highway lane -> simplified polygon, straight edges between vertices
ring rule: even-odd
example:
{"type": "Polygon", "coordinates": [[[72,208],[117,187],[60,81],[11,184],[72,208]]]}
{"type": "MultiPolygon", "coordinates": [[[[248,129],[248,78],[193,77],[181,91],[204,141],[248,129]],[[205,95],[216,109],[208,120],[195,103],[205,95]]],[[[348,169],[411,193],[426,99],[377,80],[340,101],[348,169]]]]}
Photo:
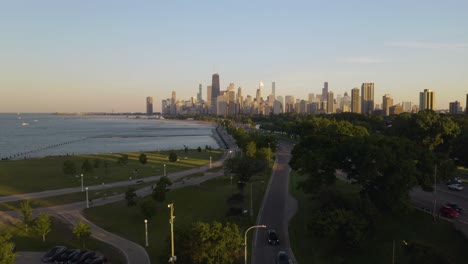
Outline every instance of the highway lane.
{"type": "Polygon", "coordinates": [[[262,224],[267,226],[267,228],[257,229],[256,236],[253,243],[251,264],[260,264],[275,263],[275,258],[279,250],[287,252],[291,257],[292,255],[289,243],[288,228],[288,219],[292,212],[289,210],[296,210],[288,203],[289,187],[289,176],[290,168],[288,164],[292,147],[292,145],[281,141],[281,145],[275,154],[276,158],[273,174],[270,180],[269,187],[263,205],[262,210],[259,214],[257,224],[262,224]],[[280,244],[276,246],[269,245],[267,241],[267,229],[275,229],[279,236],[280,244]]]}

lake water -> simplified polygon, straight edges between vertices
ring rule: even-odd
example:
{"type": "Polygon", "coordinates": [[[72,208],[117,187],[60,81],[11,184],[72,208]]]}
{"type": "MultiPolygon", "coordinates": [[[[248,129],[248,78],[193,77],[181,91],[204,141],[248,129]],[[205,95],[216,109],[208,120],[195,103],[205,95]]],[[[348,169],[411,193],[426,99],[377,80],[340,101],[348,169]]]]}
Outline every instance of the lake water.
{"type": "Polygon", "coordinates": [[[149,119],[137,119],[133,116],[83,116],[40,114],[0,114],[0,159],[10,157],[16,159],[56,155],[77,154],[86,154],[135,151],[148,151],[178,149],[182,149],[186,146],[192,148],[210,146],[214,148],[220,148],[213,136],[213,126],[191,122],[149,119]]]}

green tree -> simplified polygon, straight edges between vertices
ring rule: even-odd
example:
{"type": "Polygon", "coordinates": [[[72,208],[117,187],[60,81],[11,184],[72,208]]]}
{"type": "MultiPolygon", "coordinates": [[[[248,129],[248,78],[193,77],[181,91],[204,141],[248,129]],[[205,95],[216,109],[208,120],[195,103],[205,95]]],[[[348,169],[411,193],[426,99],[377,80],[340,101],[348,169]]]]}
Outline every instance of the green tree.
{"type": "Polygon", "coordinates": [[[43,240],[44,243],[46,239],[46,235],[51,231],[51,221],[49,215],[42,213],[40,213],[38,217],[35,221],[35,225],[34,227],[37,233],[41,235],[43,240]]]}
{"type": "Polygon", "coordinates": [[[82,248],[85,248],[86,246],[86,242],[91,236],[91,227],[87,224],[81,221],[73,228],[73,233],[77,239],[78,240],[82,243],[82,248]]]}
{"type": "Polygon", "coordinates": [[[202,152],[202,150],[200,146],[197,148],[198,153],[199,152],[202,152]]]}
{"type": "Polygon", "coordinates": [[[176,162],[178,158],[177,154],[175,152],[171,151],[168,158],[170,162],[176,162]]]}
{"type": "Polygon", "coordinates": [[[163,202],[165,199],[166,191],[168,186],[172,185],[172,184],[171,180],[167,177],[162,177],[158,180],[157,184],[152,193],[152,198],[156,201],[163,202]]]}
{"type": "Polygon", "coordinates": [[[24,225],[25,223],[25,229],[27,233],[28,231],[28,227],[32,220],[32,209],[30,205],[29,200],[23,200],[20,204],[20,214],[23,220],[24,225]]]}
{"type": "Polygon", "coordinates": [[[144,165],[145,164],[147,163],[147,157],[146,155],[142,153],[141,155],[140,153],[139,159],[140,163],[144,165]]]}
{"type": "Polygon", "coordinates": [[[252,158],[254,158],[256,154],[257,150],[256,143],[252,141],[248,143],[246,147],[246,156],[252,158]]]}
{"type": "Polygon", "coordinates": [[[12,264],[16,263],[16,253],[12,252],[15,246],[10,240],[11,239],[11,235],[7,233],[0,232],[0,264],[12,264]]]}
{"type": "Polygon", "coordinates": [[[81,167],[81,169],[86,173],[90,173],[92,172],[94,168],[90,161],[87,159],[86,158],[81,167]]]}
{"type": "Polygon", "coordinates": [[[140,202],[140,208],[144,218],[147,219],[149,219],[153,217],[156,213],[156,206],[154,200],[150,199],[144,199],[144,200],[140,202]]]}
{"type": "Polygon", "coordinates": [[[130,187],[131,188],[128,188],[125,194],[125,198],[127,202],[127,206],[132,206],[136,205],[136,203],[135,199],[137,196],[135,189],[130,187]]]}
{"type": "Polygon", "coordinates": [[[191,258],[194,263],[203,263],[212,264],[216,263],[223,264],[229,264],[237,262],[242,255],[242,246],[243,240],[237,225],[233,223],[228,223],[224,226],[218,222],[206,223],[198,222],[194,224],[192,229],[191,252],[191,258]]]}
{"type": "Polygon", "coordinates": [[[74,162],[70,160],[65,160],[62,168],[63,172],[67,175],[72,175],[76,173],[77,171],[77,170],[76,166],[74,162]]]}

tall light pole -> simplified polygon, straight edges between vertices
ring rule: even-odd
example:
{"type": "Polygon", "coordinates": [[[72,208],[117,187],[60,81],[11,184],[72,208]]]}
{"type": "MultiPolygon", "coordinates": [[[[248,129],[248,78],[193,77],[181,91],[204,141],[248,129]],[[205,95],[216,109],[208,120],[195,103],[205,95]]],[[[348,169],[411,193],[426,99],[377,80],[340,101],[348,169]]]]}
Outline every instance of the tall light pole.
{"type": "Polygon", "coordinates": [[[149,246],[148,241],[148,234],[147,223],[147,219],[144,220],[145,226],[145,241],[146,243],[145,244],[147,248],[149,246]]]}
{"type": "Polygon", "coordinates": [[[245,264],[247,264],[247,234],[249,230],[256,228],[265,228],[268,226],[264,225],[254,225],[256,226],[252,226],[248,228],[245,232],[244,239],[244,252],[245,264]]]}
{"type": "Polygon", "coordinates": [[[86,207],[89,208],[89,204],[88,193],[88,187],[85,188],[86,192],[86,207]]]}
{"type": "Polygon", "coordinates": [[[162,175],[166,176],[166,164],[162,165],[164,166],[164,174],[162,175]]]}
{"type": "Polygon", "coordinates": [[[176,260],[177,259],[174,253],[174,240],[173,225],[175,217],[174,214],[174,204],[172,203],[170,204],[168,204],[168,208],[170,208],[170,218],[169,222],[171,225],[171,256],[169,260],[169,262],[174,263],[176,260]]]}
{"type": "Polygon", "coordinates": [[[210,163],[209,167],[211,170],[212,166],[212,157],[210,155],[210,163]]]}
{"type": "MultiPolygon", "coordinates": [[[[250,185],[251,189],[250,187],[250,216],[253,217],[253,186],[255,182],[252,182],[250,185]]],[[[238,183],[242,183],[246,185],[247,185],[247,182],[242,181],[238,181],[238,183]]],[[[264,181],[259,181],[262,183],[264,183],[264,181]]]]}
{"type": "Polygon", "coordinates": [[[83,174],[81,174],[81,191],[83,192],[84,191],[83,180],[83,174]]]}

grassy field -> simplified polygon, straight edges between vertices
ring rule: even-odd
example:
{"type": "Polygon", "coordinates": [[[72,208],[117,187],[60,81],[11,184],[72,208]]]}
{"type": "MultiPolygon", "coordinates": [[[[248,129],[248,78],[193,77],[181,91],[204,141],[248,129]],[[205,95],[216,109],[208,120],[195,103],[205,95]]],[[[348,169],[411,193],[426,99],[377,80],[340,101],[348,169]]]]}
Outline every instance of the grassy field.
{"type": "MultiPolygon", "coordinates": [[[[292,248],[299,263],[329,263],[333,264],[344,263],[391,263],[392,257],[393,243],[395,239],[395,263],[409,263],[404,253],[404,245],[402,241],[422,243],[429,246],[434,250],[446,256],[450,256],[451,263],[465,263],[468,258],[468,253],[465,249],[468,241],[461,233],[454,229],[451,223],[443,220],[433,223],[431,216],[419,211],[415,210],[401,217],[392,217],[388,216],[377,219],[375,235],[367,238],[358,249],[349,250],[343,249],[337,249],[332,246],[332,242],[322,238],[315,238],[307,230],[307,219],[313,212],[313,202],[301,191],[293,187],[295,183],[303,179],[303,177],[293,173],[291,180],[291,191],[299,202],[298,212],[292,220],[289,226],[289,230],[292,248]]],[[[355,186],[339,181],[336,188],[350,196],[357,195],[357,190],[355,186]]]]}
{"type": "MultiPolygon", "coordinates": [[[[52,231],[47,236],[45,242],[42,242],[42,237],[34,234],[31,229],[27,234],[23,225],[21,222],[11,223],[6,223],[0,220],[0,230],[5,231],[13,235],[12,240],[15,244],[18,251],[26,251],[45,252],[56,245],[61,245],[66,246],[69,248],[81,248],[81,244],[74,236],[72,232],[72,228],[61,220],[51,217],[52,223],[52,231]]],[[[106,256],[111,264],[125,264],[125,258],[119,250],[107,244],[92,238],[86,243],[86,248],[96,251],[106,256]]],[[[40,259],[36,262],[39,263],[40,259]]]]}
{"type": "Polygon", "coordinates": [[[153,152],[143,152],[147,155],[148,161],[144,166],[138,159],[140,152],[125,153],[129,156],[128,164],[121,166],[117,164],[117,160],[122,154],[105,154],[50,157],[22,160],[0,161],[0,195],[3,196],[23,193],[38,192],[47,190],[71,187],[76,187],[81,185],[81,177],[79,176],[82,172],[81,167],[84,161],[88,159],[93,165],[96,160],[99,160],[99,167],[94,169],[92,173],[83,173],[85,185],[94,185],[119,181],[128,180],[130,176],[134,179],[163,174],[164,164],[166,164],[166,172],[167,174],[199,166],[208,164],[211,156],[213,161],[218,160],[222,155],[223,151],[205,151],[199,152],[195,150],[189,150],[186,152],[183,150],[176,151],[179,158],[178,162],[168,162],[169,151],[153,152]],[[65,175],[63,171],[63,164],[65,160],[71,160],[78,167],[78,172],[74,175],[65,175]],[[105,167],[105,162],[107,165],[107,170],[105,167]]]}

